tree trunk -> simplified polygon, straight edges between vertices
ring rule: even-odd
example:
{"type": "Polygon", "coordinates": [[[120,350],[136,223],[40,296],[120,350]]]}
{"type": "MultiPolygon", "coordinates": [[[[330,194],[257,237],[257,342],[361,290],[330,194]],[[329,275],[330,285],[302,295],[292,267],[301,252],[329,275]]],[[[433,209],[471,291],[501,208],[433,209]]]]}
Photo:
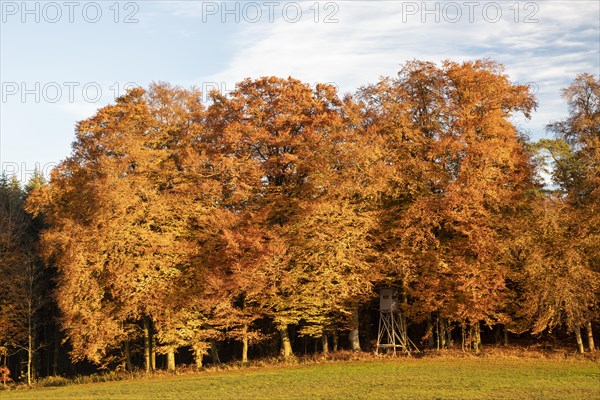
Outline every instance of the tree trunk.
{"type": "Polygon", "coordinates": [[[32,342],[32,349],[31,360],[32,366],[31,371],[31,375],[32,383],[38,379],[38,375],[40,371],[41,366],[40,365],[40,357],[38,357],[37,351],[38,347],[37,340],[38,339],[36,335],[37,329],[36,322],[37,321],[33,320],[33,326],[32,333],[33,331],[32,342]]]}
{"type": "Polygon", "coordinates": [[[477,354],[480,352],[482,347],[480,333],[480,325],[479,321],[477,322],[472,324],[471,327],[471,341],[473,348],[477,354]]]}
{"type": "MultiPolygon", "coordinates": [[[[41,372],[41,375],[47,376],[51,375],[51,357],[50,352],[46,352],[45,363],[45,371],[41,372]]],[[[42,324],[43,328],[43,337],[42,342],[50,343],[50,337],[48,329],[48,325],[49,324],[46,323],[42,324]]]]}
{"type": "Polygon", "coordinates": [[[33,317],[32,304],[30,300],[29,304],[28,315],[28,337],[27,360],[27,385],[31,388],[32,378],[32,368],[34,348],[34,332],[33,317]]]}
{"type": "Polygon", "coordinates": [[[350,347],[352,351],[360,351],[361,349],[359,335],[359,310],[357,305],[352,311],[352,315],[351,328],[349,336],[350,347]]]}
{"type": "Polygon", "coordinates": [[[334,330],[333,333],[333,351],[336,352],[338,351],[338,344],[339,340],[337,330],[334,330]]]}
{"type": "Polygon", "coordinates": [[[144,345],[144,349],[145,371],[149,373],[152,369],[151,356],[151,346],[150,325],[149,318],[145,317],[143,319],[144,345]]]}
{"type": "Polygon", "coordinates": [[[196,368],[201,369],[203,366],[203,355],[198,353],[195,353],[194,356],[196,368]]]}
{"type": "Polygon", "coordinates": [[[215,340],[213,339],[211,339],[211,347],[210,349],[211,357],[213,364],[221,364],[220,358],[219,356],[217,344],[215,340]]]}
{"type": "Polygon", "coordinates": [[[402,330],[401,336],[403,343],[407,344],[409,343],[408,332],[408,326],[407,322],[406,311],[408,308],[408,301],[406,279],[402,279],[402,285],[401,298],[402,304],[400,316],[400,320],[402,324],[403,329],[402,330]]]}
{"type": "Polygon", "coordinates": [[[427,329],[426,327],[427,345],[430,350],[434,347],[434,338],[433,329],[432,318],[431,313],[428,313],[427,318],[427,329]]]}
{"type": "Polygon", "coordinates": [[[133,371],[133,367],[131,357],[130,345],[129,340],[126,340],[125,343],[125,347],[124,352],[125,350],[126,364],[126,370],[129,372],[133,371]]]}
{"type": "Polygon", "coordinates": [[[194,359],[196,367],[197,368],[199,369],[203,367],[203,357],[205,348],[203,343],[193,347],[194,359]]]}
{"type": "Polygon", "coordinates": [[[150,344],[150,356],[151,370],[154,371],[156,370],[156,339],[153,324],[153,323],[150,319],[150,339],[151,337],[150,344]]]}
{"type": "Polygon", "coordinates": [[[447,345],[447,348],[451,348],[453,347],[452,334],[453,327],[452,327],[451,323],[447,323],[449,324],[446,324],[447,345]]]}
{"type": "Polygon", "coordinates": [[[503,342],[504,346],[508,346],[509,344],[509,340],[508,329],[506,325],[504,325],[503,332],[503,342]]]}
{"type": "Polygon", "coordinates": [[[175,354],[176,348],[171,346],[168,350],[167,355],[167,370],[170,371],[175,371],[176,364],[175,363],[175,354]]]}
{"type": "Polygon", "coordinates": [[[439,329],[440,347],[443,349],[447,347],[446,340],[446,334],[447,336],[446,329],[446,322],[444,318],[440,318],[442,319],[438,319],[439,329]]]}
{"type": "Polygon", "coordinates": [[[322,349],[324,354],[330,353],[329,352],[328,337],[326,333],[323,333],[322,336],[322,349]]]}
{"type": "Polygon", "coordinates": [[[577,325],[574,330],[578,347],[579,352],[582,354],[584,353],[584,348],[581,333],[580,327],[581,326],[577,325]]]}
{"type": "Polygon", "coordinates": [[[32,336],[31,331],[28,335],[28,339],[27,360],[27,384],[30,388],[31,387],[32,379],[32,365],[33,343],[32,344],[33,339],[32,336]]]}
{"type": "Polygon", "coordinates": [[[282,357],[286,359],[294,355],[293,354],[293,353],[289,336],[288,329],[288,327],[289,326],[285,325],[280,328],[281,342],[281,349],[280,353],[282,357]]]}
{"type": "Polygon", "coordinates": [[[436,343],[436,349],[439,350],[440,350],[440,344],[441,346],[440,339],[440,324],[439,317],[436,317],[436,320],[434,325],[435,329],[435,333],[436,337],[435,341],[436,343]]]}
{"type": "Polygon", "coordinates": [[[57,325],[54,330],[53,353],[52,374],[55,376],[59,375],[60,371],[59,370],[60,344],[60,331],[57,325]]]}
{"type": "Polygon", "coordinates": [[[588,341],[588,345],[590,352],[594,352],[595,351],[595,347],[593,335],[592,325],[591,321],[589,321],[586,326],[587,335],[588,341]]]}
{"type": "Polygon", "coordinates": [[[248,363],[248,349],[249,345],[248,334],[248,326],[244,325],[242,333],[242,363],[248,363]]]}

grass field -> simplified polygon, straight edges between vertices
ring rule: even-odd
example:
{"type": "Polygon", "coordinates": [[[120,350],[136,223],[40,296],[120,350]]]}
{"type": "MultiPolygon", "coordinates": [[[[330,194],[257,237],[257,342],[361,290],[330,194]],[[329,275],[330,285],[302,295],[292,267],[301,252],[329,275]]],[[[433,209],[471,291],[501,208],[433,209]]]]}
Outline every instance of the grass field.
{"type": "Polygon", "coordinates": [[[422,359],[406,358],[376,361],[352,361],[277,367],[248,368],[229,371],[218,371],[113,382],[74,385],[62,387],[25,390],[0,391],[0,399],[179,399],[377,399],[596,399],[600,399],[600,363],[582,359],[529,359],[479,358],[474,357],[462,359],[426,358],[422,359]]]}

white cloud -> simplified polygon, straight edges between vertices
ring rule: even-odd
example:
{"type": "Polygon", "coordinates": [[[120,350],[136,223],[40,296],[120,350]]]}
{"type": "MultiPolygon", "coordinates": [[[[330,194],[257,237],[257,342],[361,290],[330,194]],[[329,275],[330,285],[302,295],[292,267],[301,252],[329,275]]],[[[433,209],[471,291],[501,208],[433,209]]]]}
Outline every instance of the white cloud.
{"type": "Polygon", "coordinates": [[[86,101],[80,101],[82,102],[64,103],[58,104],[57,107],[64,112],[70,115],[71,119],[78,121],[86,119],[95,114],[96,112],[101,106],[94,103],[84,102],[86,101]]]}
{"type": "MultiPolygon", "coordinates": [[[[344,92],[356,90],[359,86],[375,82],[382,75],[393,76],[406,61],[416,59],[439,62],[444,59],[463,60],[489,57],[504,64],[511,79],[520,83],[535,82],[539,91],[540,106],[532,121],[518,123],[539,138],[547,122],[563,118],[567,110],[559,92],[580,72],[598,73],[600,52],[600,3],[591,0],[527,1],[475,0],[478,5],[470,23],[466,0],[442,1],[348,1],[310,0],[301,2],[303,13],[298,23],[288,23],[281,12],[287,2],[280,0],[270,23],[265,0],[225,2],[229,10],[238,7],[238,15],[224,12],[222,1],[141,1],[137,25],[8,24],[2,28],[2,76],[4,81],[25,82],[80,82],[74,101],[41,105],[31,100],[23,102],[14,97],[8,102],[0,104],[2,108],[0,156],[11,161],[41,162],[58,160],[67,155],[75,121],[92,116],[98,107],[114,102],[113,88],[118,81],[120,90],[129,79],[145,87],[152,79],[161,79],[188,87],[195,84],[201,88],[212,82],[229,91],[243,78],[270,75],[293,76],[310,83],[333,82],[344,92]],[[99,82],[104,96],[96,103],[86,102],[80,90],[85,82],[99,82]],[[489,22],[493,9],[489,9],[487,21],[481,12],[486,4],[502,4],[502,19],[495,23],[489,22]],[[252,14],[242,14],[251,2],[261,6],[263,14],[261,20],[251,24],[252,14]],[[455,23],[444,22],[459,16],[447,6],[454,2],[460,6],[460,22],[455,23]],[[429,10],[438,7],[438,15],[424,14],[424,3],[429,10]],[[327,15],[339,21],[335,23],[323,23],[327,15]],[[523,23],[527,16],[537,19],[538,23],[523,23]],[[514,7],[517,3],[520,8],[515,23],[514,7]],[[315,23],[315,6],[320,12],[315,23]]],[[[285,18],[295,17],[291,8],[285,18]]]]}
{"type": "MultiPolygon", "coordinates": [[[[344,91],[353,91],[360,86],[377,80],[380,75],[394,75],[402,63],[412,59],[439,61],[444,59],[461,60],[490,57],[504,64],[511,79],[521,82],[536,82],[539,87],[540,110],[528,126],[539,134],[549,120],[560,118],[565,109],[559,98],[560,89],[568,84],[579,72],[598,72],[599,40],[598,3],[586,1],[542,1],[526,3],[502,2],[502,19],[495,23],[490,22],[494,15],[492,7],[487,11],[487,18],[482,10],[491,2],[479,2],[479,6],[472,11],[473,22],[469,22],[468,10],[465,2],[455,2],[461,6],[462,16],[458,23],[446,23],[444,19],[456,19],[456,14],[444,13],[440,5],[439,23],[434,22],[435,14],[425,14],[421,8],[423,2],[411,2],[419,7],[416,13],[408,15],[408,2],[379,2],[338,2],[339,10],[335,16],[340,22],[333,24],[315,23],[310,11],[299,21],[292,24],[279,17],[273,24],[266,21],[256,24],[243,23],[238,24],[233,53],[226,67],[204,80],[226,83],[228,89],[245,77],[276,76],[293,76],[308,82],[335,82],[344,91]],[[538,23],[524,23],[528,15],[530,20],[537,19],[538,23]],[[520,4],[519,15],[515,14],[514,5],[520,4]],[[535,4],[537,8],[533,6],[525,9],[524,4],[535,4]]],[[[434,9],[434,3],[428,2],[428,10],[434,9]]],[[[306,10],[312,3],[302,3],[306,10]]]]}

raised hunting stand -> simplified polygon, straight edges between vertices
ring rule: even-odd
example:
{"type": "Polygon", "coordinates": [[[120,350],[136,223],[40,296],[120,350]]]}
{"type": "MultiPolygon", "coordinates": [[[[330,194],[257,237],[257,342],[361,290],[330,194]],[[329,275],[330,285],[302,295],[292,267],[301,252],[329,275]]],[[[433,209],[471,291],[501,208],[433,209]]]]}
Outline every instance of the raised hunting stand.
{"type": "Polygon", "coordinates": [[[418,352],[418,348],[412,343],[408,337],[405,324],[399,306],[399,301],[398,290],[395,288],[388,287],[380,289],[380,313],[378,335],[377,341],[376,354],[379,354],[380,349],[389,353],[391,350],[395,356],[398,349],[409,354],[411,353],[411,348],[418,352]]]}

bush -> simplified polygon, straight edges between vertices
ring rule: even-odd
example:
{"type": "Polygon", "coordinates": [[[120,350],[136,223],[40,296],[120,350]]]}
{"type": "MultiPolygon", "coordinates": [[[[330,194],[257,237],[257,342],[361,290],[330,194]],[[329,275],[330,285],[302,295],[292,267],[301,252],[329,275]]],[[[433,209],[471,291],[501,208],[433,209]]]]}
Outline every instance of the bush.
{"type": "Polygon", "coordinates": [[[45,387],[51,387],[66,386],[72,383],[70,379],[60,376],[49,376],[40,379],[36,381],[36,386],[45,387]]]}

